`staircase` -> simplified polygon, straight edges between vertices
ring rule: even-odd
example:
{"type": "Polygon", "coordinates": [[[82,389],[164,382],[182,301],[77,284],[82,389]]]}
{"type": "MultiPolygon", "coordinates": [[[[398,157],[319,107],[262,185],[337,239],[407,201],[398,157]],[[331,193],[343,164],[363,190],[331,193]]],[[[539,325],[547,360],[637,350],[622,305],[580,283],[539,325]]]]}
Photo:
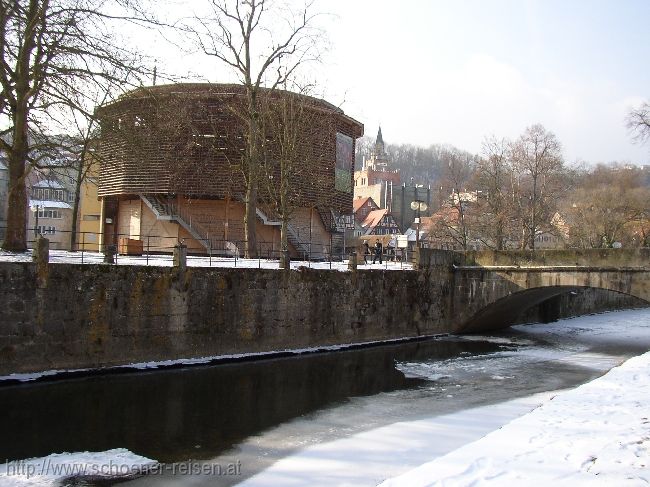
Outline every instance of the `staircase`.
{"type": "Polygon", "coordinates": [[[326,229],[331,235],[331,251],[333,255],[342,255],[344,250],[345,228],[339,227],[338,219],[333,210],[329,208],[318,207],[317,210],[322,221],[326,229]]]}
{"type": "MultiPolygon", "coordinates": [[[[310,252],[309,245],[308,243],[304,243],[299,240],[297,233],[291,224],[287,223],[287,239],[297,252],[304,257],[308,256],[310,252]]],[[[265,225],[276,226],[281,226],[282,222],[278,220],[271,220],[258,206],[256,209],[256,215],[259,221],[265,225]]]]}
{"type": "Polygon", "coordinates": [[[221,240],[210,237],[209,231],[196,221],[192,221],[192,214],[185,208],[172,201],[167,201],[160,196],[156,195],[149,195],[141,194],[140,197],[155,215],[158,220],[175,222],[180,225],[211,254],[235,256],[239,254],[239,250],[234,243],[221,240]]]}

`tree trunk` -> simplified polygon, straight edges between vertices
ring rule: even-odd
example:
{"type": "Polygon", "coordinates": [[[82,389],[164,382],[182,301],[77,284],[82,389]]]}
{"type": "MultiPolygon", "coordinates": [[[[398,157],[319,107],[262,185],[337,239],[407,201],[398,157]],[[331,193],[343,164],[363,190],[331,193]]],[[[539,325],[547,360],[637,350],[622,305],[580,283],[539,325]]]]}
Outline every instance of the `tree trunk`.
{"type": "Polygon", "coordinates": [[[27,212],[27,199],[26,188],[24,178],[24,164],[16,163],[14,157],[10,157],[9,168],[10,175],[9,180],[7,223],[7,227],[5,237],[2,248],[7,251],[18,252],[22,252],[27,249],[26,240],[27,212]]]}
{"type": "Polygon", "coordinates": [[[247,151],[248,163],[247,174],[248,178],[246,192],[244,224],[245,238],[245,258],[257,258],[256,219],[256,215],[258,192],[258,175],[259,157],[258,144],[257,97],[255,92],[250,89],[248,91],[248,144],[247,151]]]}
{"type": "Polygon", "coordinates": [[[257,190],[256,185],[249,183],[246,193],[245,212],[244,220],[245,238],[245,258],[256,258],[257,254],[256,250],[256,212],[257,190]]]}
{"type": "Polygon", "coordinates": [[[76,176],[75,185],[74,199],[72,213],[70,244],[70,250],[73,251],[79,250],[76,248],[77,242],[77,230],[79,213],[80,195],[83,173],[83,163],[86,151],[84,150],[81,155],[76,176]]]}
{"type": "Polygon", "coordinates": [[[12,149],[9,153],[9,167],[7,225],[6,233],[2,248],[7,251],[22,252],[27,249],[26,227],[27,223],[27,192],[25,182],[25,170],[28,151],[28,141],[26,115],[19,111],[16,117],[12,149]]]}

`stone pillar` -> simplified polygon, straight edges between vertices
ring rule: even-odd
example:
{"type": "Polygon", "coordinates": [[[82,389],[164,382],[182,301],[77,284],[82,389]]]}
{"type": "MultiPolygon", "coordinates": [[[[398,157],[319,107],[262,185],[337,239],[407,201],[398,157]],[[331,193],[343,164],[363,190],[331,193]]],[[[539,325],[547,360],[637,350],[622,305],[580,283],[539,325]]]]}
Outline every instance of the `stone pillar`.
{"type": "Polygon", "coordinates": [[[116,247],[114,244],[104,245],[104,257],[103,262],[109,264],[114,264],[115,262],[116,247]]]}
{"type": "Polygon", "coordinates": [[[173,267],[181,271],[185,271],[187,264],[187,246],[183,243],[179,243],[174,247],[173,256],[173,267]]]}
{"type": "Polygon", "coordinates": [[[286,270],[290,270],[290,259],[289,252],[288,250],[284,250],[282,251],[281,251],[279,267],[282,269],[286,270]]]}
{"type": "Polygon", "coordinates": [[[44,265],[46,266],[49,262],[49,240],[40,235],[39,235],[35,242],[35,246],[33,250],[32,256],[33,262],[37,263],[40,266],[44,265]]]}
{"type": "Polygon", "coordinates": [[[348,268],[349,271],[356,272],[357,270],[357,255],[356,251],[352,251],[349,255],[348,268]]]}
{"type": "Polygon", "coordinates": [[[49,249],[49,240],[39,235],[35,242],[35,244],[32,255],[33,262],[36,264],[37,274],[37,284],[38,288],[43,288],[47,287],[48,277],[49,249]]]}

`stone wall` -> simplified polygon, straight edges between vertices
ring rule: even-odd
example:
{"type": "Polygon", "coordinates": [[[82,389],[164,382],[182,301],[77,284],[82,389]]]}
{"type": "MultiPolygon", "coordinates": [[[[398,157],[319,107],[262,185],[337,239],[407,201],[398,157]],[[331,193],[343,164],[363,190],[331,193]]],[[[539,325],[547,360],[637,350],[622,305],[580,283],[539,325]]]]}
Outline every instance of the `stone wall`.
{"type": "Polygon", "coordinates": [[[353,273],[312,270],[286,272],[260,269],[189,268],[183,273],[171,268],[123,266],[50,264],[40,275],[32,263],[0,263],[0,374],[64,368],[98,367],[129,363],[226,354],[256,352],[370,341],[444,333],[442,307],[428,304],[438,302],[436,286],[426,286],[421,273],[377,270],[353,273]]]}
{"type": "MultiPolygon", "coordinates": [[[[457,324],[458,316],[452,303],[454,288],[447,269],[412,271],[362,270],[351,272],[306,269],[288,272],[260,269],[192,268],[182,271],[174,268],[130,266],[52,264],[38,268],[36,264],[2,262],[0,266],[0,375],[56,369],[100,367],[150,361],[269,351],[354,343],[449,333],[457,324]]],[[[590,293],[579,299],[569,298],[564,306],[572,315],[606,308],[603,293],[590,293]]],[[[536,310],[525,320],[549,318],[551,311],[536,310]]],[[[629,304],[610,294],[617,306],[629,304]]]]}

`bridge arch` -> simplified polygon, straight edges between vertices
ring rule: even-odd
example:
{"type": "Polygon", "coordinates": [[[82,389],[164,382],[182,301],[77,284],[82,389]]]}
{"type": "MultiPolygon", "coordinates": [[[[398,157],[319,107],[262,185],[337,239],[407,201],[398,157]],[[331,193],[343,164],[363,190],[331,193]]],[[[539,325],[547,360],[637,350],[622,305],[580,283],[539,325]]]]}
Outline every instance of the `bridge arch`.
{"type": "Polygon", "coordinates": [[[471,333],[501,329],[509,327],[520,322],[519,320],[526,311],[540,305],[549,304],[548,308],[541,310],[543,314],[547,314],[548,319],[543,321],[553,321],[559,317],[559,304],[559,300],[553,300],[574,292],[579,295],[580,291],[589,289],[594,290],[607,291],[632,298],[635,305],[641,306],[645,303],[650,306],[649,300],[630,293],[608,287],[601,287],[570,285],[552,285],[523,289],[515,292],[511,292],[481,308],[462,323],[459,330],[460,333],[471,333]]]}

